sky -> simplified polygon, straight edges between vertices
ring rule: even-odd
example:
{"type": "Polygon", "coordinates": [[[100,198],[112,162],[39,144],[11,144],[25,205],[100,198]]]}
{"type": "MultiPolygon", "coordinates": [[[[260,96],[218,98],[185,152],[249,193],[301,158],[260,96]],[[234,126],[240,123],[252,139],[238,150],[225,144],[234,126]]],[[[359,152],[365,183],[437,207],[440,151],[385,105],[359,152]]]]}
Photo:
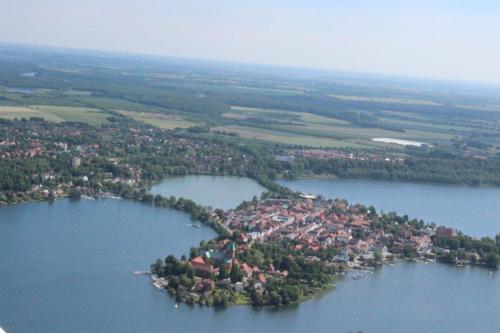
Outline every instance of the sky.
{"type": "Polygon", "coordinates": [[[80,0],[0,0],[0,42],[8,42],[127,52],[250,63],[325,69],[353,72],[396,75],[412,77],[491,83],[500,83],[500,1],[495,0],[316,0],[80,0]]]}

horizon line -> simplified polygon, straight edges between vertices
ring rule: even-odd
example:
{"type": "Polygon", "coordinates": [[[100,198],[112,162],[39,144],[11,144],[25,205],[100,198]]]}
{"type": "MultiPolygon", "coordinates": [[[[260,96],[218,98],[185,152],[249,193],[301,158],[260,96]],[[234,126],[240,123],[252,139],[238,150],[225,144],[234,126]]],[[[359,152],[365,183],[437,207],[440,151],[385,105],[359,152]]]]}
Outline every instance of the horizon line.
{"type": "Polygon", "coordinates": [[[50,49],[64,51],[75,51],[99,53],[106,53],[125,56],[130,56],[148,58],[156,58],[159,60],[180,60],[198,62],[206,62],[224,64],[263,67],[269,67],[284,70],[307,71],[328,74],[339,74],[352,77],[357,76],[360,78],[376,78],[389,80],[412,81],[418,81],[427,83],[455,85],[468,85],[477,88],[489,88],[500,89],[500,82],[482,81],[440,77],[439,78],[422,75],[396,74],[391,73],[359,71],[297,65],[288,65],[268,63],[252,62],[248,62],[228,59],[195,57],[185,56],[176,56],[160,53],[151,53],[136,51],[127,51],[111,49],[90,48],[32,43],[5,41],[0,39],[0,45],[24,47],[31,48],[50,49]]]}

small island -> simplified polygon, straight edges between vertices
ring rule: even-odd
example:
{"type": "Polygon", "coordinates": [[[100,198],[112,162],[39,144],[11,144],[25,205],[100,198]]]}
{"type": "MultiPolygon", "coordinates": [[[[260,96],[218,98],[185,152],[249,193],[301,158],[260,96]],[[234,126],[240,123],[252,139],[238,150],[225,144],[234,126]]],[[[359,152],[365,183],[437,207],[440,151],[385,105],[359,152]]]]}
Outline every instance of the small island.
{"type": "Polygon", "coordinates": [[[500,234],[495,240],[488,238],[478,240],[465,236],[453,229],[442,226],[440,227],[393,213],[378,213],[374,207],[366,207],[359,204],[351,205],[345,200],[330,200],[305,194],[291,194],[285,199],[271,198],[268,192],[260,201],[256,197],[250,202],[243,202],[237,209],[226,211],[209,209],[200,215],[201,206],[178,204],[186,199],[154,197],[155,204],[177,208],[188,207],[190,212],[203,217],[202,221],[209,223],[220,235],[217,239],[201,242],[199,247],[192,247],[188,257],[184,256],[178,259],[171,254],[164,260],[158,259],[151,267],[153,283],[159,289],[168,291],[177,301],[192,304],[220,306],[247,304],[254,306],[282,306],[319,296],[335,287],[336,277],[344,277],[349,271],[351,277],[355,279],[371,272],[378,266],[385,263],[389,264],[402,259],[418,261],[439,261],[456,265],[477,264],[493,269],[498,266],[500,247],[500,234]]]}

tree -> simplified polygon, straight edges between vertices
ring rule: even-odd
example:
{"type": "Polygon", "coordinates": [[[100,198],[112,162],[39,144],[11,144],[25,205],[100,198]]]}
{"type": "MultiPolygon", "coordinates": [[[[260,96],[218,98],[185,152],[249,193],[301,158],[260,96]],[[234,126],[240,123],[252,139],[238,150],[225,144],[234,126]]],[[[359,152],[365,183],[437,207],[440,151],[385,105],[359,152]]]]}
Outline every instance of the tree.
{"type": "Polygon", "coordinates": [[[238,282],[242,280],[244,275],[239,266],[237,265],[233,265],[230,274],[231,282],[234,283],[238,282]]]}
{"type": "Polygon", "coordinates": [[[280,289],[280,295],[282,298],[282,304],[288,304],[292,301],[291,300],[288,294],[285,289],[280,289]]]}
{"type": "Polygon", "coordinates": [[[167,256],[165,260],[165,264],[172,264],[176,265],[177,264],[177,260],[174,255],[170,255],[168,256],[167,256]]]}
{"type": "Polygon", "coordinates": [[[278,306],[282,304],[282,297],[275,291],[271,291],[269,295],[269,302],[271,305],[278,306]]]}
{"type": "Polygon", "coordinates": [[[405,246],[405,247],[403,251],[404,256],[408,258],[415,258],[417,254],[416,253],[415,249],[409,246],[405,246]]]}
{"type": "Polygon", "coordinates": [[[189,289],[193,286],[194,282],[194,280],[188,277],[188,276],[184,274],[180,276],[180,281],[179,279],[180,284],[188,288],[189,289]]]}
{"type": "Polygon", "coordinates": [[[298,286],[290,285],[286,286],[284,286],[283,289],[287,294],[291,302],[298,300],[298,299],[300,295],[300,290],[298,286]]]}
{"type": "Polygon", "coordinates": [[[218,277],[220,280],[225,279],[227,279],[229,277],[229,273],[226,266],[224,265],[223,264],[220,268],[218,277]]]}
{"type": "Polygon", "coordinates": [[[81,198],[81,192],[74,188],[72,188],[69,192],[69,198],[72,200],[76,200],[81,198]]]}
{"type": "Polygon", "coordinates": [[[198,248],[192,247],[191,246],[190,253],[190,258],[192,259],[197,257],[200,256],[200,250],[198,248]]]}
{"type": "Polygon", "coordinates": [[[154,199],[154,196],[151,194],[145,194],[142,199],[143,202],[148,203],[152,203],[154,199]]]}
{"type": "Polygon", "coordinates": [[[157,259],[155,263],[152,265],[151,266],[151,271],[155,274],[159,275],[160,277],[164,272],[164,265],[162,260],[161,259],[157,259]]]}
{"type": "Polygon", "coordinates": [[[375,251],[374,254],[374,259],[376,263],[377,263],[381,262],[383,258],[381,253],[379,251],[375,251]]]}
{"type": "Polygon", "coordinates": [[[486,265],[491,268],[498,268],[499,262],[499,256],[495,253],[492,252],[488,254],[485,261],[486,265]]]}
{"type": "Polygon", "coordinates": [[[252,305],[257,306],[262,306],[263,304],[263,299],[261,294],[252,286],[250,292],[249,292],[252,303],[252,305]]]}

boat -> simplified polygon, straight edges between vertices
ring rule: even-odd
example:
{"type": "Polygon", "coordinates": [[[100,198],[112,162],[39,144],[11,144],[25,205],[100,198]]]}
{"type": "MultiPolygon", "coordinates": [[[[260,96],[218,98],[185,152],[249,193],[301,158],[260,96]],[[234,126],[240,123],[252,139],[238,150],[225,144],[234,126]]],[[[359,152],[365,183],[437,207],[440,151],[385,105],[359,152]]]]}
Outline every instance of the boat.
{"type": "Polygon", "coordinates": [[[162,285],[157,281],[154,281],[153,284],[156,288],[163,291],[164,289],[162,285]]]}
{"type": "Polygon", "coordinates": [[[177,308],[179,307],[177,303],[175,303],[174,308],[178,309],[177,308]]]}
{"type": "Polygon", "coordinates": [[[100,197],[106,198],[118,200],[122,200],[122,198],[118,196],[110,195],[103,195],[100,197]]]}
{"type": "Polygon", "coordinates": [[[364,277],[366,273],[366,272],[361,273],[360,271],[360,273],[356,273],[352,275],[352,279],[356,280],[364,277]]]}

